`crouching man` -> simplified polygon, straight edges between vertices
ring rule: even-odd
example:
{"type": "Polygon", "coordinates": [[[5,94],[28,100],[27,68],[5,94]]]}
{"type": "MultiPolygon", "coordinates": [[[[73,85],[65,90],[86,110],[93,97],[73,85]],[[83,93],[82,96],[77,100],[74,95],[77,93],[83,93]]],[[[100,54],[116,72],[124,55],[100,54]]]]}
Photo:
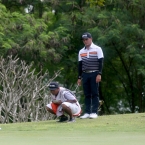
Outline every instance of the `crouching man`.
{"type": "Polygon", "coordinates": [[[48,104],[46,106],[47,111],[51,113],[56,115],[56,116],[60,118],[59,122],[64,122],[66,121],[71,122],[75,122],[75,116],[79,116],[81,112],[81,108],[80,105],[75,96],[71,91],[65,88],[61,87],[58,86],[60,85],[56,82],[52,82],[49,84],[49,88],[51,93],[51,102],[48,104]],[[69,117],[65,116],[66,113],[69,117]]]}

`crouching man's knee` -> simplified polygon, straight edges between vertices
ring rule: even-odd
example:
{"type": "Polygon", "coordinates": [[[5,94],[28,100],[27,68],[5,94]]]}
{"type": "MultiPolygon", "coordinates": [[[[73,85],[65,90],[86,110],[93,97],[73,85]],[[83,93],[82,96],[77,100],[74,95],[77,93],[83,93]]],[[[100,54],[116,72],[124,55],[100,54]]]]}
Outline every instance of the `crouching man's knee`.
{"type": "Polygon", "coordinates": [[[46,106],[46,110],[51,113],[54,114],[56,114],[53,110],[46,106]]]}
{"type": "Polygon", "coordinates": [[[63,110],[65,110],[69,108],[69,107],[64,104],[61,105],[63,110]]]}

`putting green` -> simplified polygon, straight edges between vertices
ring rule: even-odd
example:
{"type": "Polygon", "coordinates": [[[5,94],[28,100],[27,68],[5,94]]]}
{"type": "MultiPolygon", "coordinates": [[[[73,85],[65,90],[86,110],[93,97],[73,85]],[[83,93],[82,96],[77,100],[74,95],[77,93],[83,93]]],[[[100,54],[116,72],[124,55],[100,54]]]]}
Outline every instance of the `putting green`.
{"type": "Polygon", "coordinates": [[[145,114],[143,113],[141,114],[133,114],[115,115],[101,116],[96,119],[77,119],[75,123],[58,123],[54,120],[50,121],[45,121],[26,123],[1,124],[0,125],[1,130],[0,131],[0,144],[3,145],[47,145],[45,144],[54,145],[144,145],[145,143],[145,114]]]}
{"type": "Polygon", "coordinates": [[[124,132],[97,132],[93,131],[91,132],[87,131],[81,132],[73,130],[73,131],[64,131],[58,129],[57,131],[28,131],[19,131],[11,132],[13,131],[7,132],[0,132],[0,141],[2,144],[3,145],[44,145],[48,144],[53,145],[117,145],[144,145],[145,137],[145,133],[124,132]]]}

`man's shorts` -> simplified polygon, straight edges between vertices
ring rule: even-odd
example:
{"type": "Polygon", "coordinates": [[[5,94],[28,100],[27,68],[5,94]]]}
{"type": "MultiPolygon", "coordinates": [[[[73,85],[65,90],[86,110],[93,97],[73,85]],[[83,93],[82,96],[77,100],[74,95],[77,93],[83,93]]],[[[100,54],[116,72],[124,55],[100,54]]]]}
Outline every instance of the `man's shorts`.
{"type": "MultiPolygon", "coordinates": [[[[64,102],[62,104],[66,105],[69,109],[70,107],[71,113],[72,111],[73,116],[79,116],[81,112],[81,108],[79,104],[78,103],[74,103],[64,102]]],[[[50,104],[45,105],[49,108],[53,110],[52,105],[50,104]]]]}

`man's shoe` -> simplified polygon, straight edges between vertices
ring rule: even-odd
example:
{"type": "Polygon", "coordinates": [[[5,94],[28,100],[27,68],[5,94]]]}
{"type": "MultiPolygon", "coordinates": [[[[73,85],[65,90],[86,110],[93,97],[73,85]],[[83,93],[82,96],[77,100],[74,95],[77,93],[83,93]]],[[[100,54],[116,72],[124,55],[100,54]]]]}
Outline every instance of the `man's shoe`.
{"type": "Polygon", "coordinates": [[[59,120],[58,122],[64,122],[68,120],[68,117],[64,115],[62,115],[59,120]]]}
{"type": "Polygon", "coordinates": [[[84,115],[80,117],[80,119],[84,119],[89,118],[90,114],[86,113],[84,115]]]}
{"type": "Polygon", "coordinates": [[[75,118],[71,118],[68,122],[68,123],[72,123],[75,122],[75,118]]]}
{"type": "Polygon", "coordinates": [[[99,116],[95,113],[91,113],[89,117],[90,119],[94,119],[98,117],[99,116]]]}

